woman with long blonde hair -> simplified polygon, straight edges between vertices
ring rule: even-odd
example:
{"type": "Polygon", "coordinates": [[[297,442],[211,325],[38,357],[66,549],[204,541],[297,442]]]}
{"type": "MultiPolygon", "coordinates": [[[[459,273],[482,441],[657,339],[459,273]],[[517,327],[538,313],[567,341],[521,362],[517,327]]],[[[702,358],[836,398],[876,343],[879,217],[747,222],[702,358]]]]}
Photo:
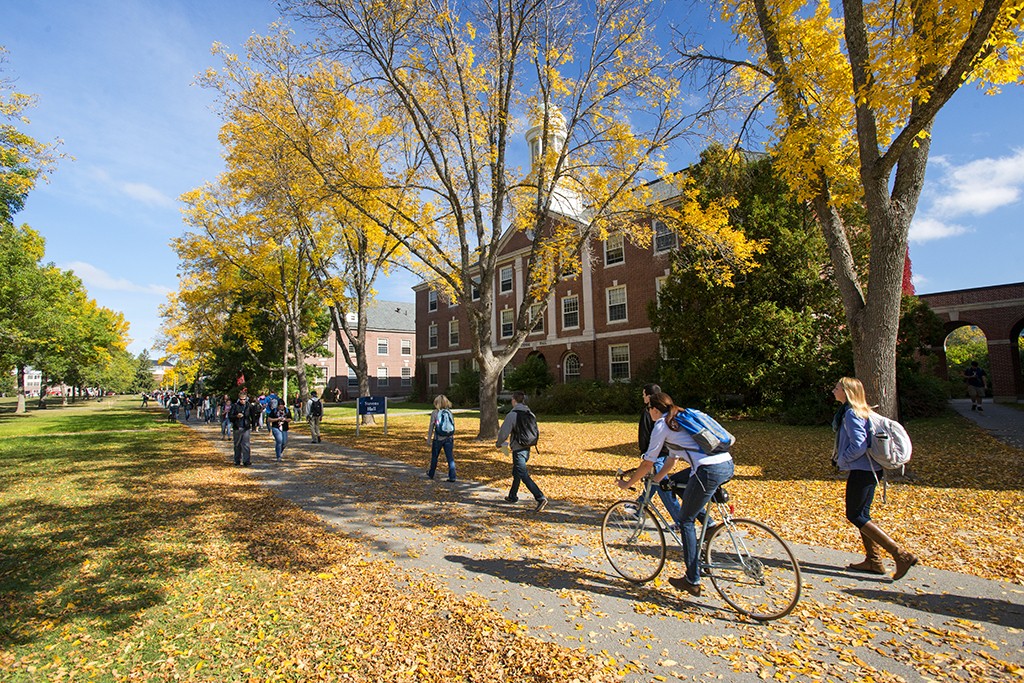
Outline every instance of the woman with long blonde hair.
{"type": "Polygon", "coordinates": [[[870,517],[870,510],[876,488],[883,468],[872,460],[867,451],[871,434],[869,419],[872,408],[867,402],[863,384],[856,378],[842,377],[835,386],[832,394],[842,405],[833,418],[832,426],[836,434],[834,459],[840,471],[848,472],[845,500],[846,518],[859,529],[866,555],[865,561],[848,565],[847,570],[883,575],[887,573],[881,554],[882,549],[891,554],[896,564],[893,580],[901,579],[919,559],[895,543],[870,517]]]}

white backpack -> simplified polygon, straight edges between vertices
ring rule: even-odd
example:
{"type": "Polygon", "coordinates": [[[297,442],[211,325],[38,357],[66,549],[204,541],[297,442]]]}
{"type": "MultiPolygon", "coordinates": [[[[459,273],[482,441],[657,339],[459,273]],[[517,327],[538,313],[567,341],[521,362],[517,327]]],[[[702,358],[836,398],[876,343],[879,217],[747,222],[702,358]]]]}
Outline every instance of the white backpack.
{"type": "Polygon", "coordinates": [[[887,470],[903,470],[905,465],[910,461],[912,452],[912,443],[906,430],[899,422],[872,411],[868,419],[870,430],[869,435],[868,454],[873,460],[887,470]]]}

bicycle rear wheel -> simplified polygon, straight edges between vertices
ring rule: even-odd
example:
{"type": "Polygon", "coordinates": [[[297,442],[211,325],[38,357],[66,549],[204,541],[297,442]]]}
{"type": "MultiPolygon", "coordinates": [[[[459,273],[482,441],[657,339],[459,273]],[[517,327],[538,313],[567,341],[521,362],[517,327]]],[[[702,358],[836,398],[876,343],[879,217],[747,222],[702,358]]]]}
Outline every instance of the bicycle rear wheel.
{"type": "Polygon", "coordinates": [[[666,545],[664,533],[658,521],[644,508],[641,513],[640,507],[634,500],[623,500],[615,503],[605,513],[601,529],[601,539],[605,554],[615,571],[627,580],[637,584],[649,581],[658,575],[664,566],[666,555],[666,545]]]}
{"type": "Polygon", "coordinates": [[[766,621],[777,619],[790,613],[800,598],[802,584],[799,565],[789,546],[770,528],[761,522],[740,518],[714,528],[705,548],[703,569],[722,598],[734,609],[757,620],[766,621]]]}

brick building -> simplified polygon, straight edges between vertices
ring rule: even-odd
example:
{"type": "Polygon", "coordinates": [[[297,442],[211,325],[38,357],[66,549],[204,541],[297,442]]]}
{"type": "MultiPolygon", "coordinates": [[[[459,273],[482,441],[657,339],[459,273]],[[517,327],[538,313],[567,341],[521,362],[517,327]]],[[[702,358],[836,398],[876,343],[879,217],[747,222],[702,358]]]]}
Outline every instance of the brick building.
{"type": "MultiPolygon", "coordinates": [[[[376,301],[371,304],[367,313],[367,329],[366,333],[368,374],[371,394],[375,396],[407,396],[411,394],[414,380],[417,344],[416,335],[416,319],[412,305],[400,302],[376,301]]],[[[335,387],[339,389],[341,400],[350,400],[359,396],[359,388],[355,372],[348,367],[335,335],[331,333],[328,341],[329,355],[323,358],[309,360],[310,364],[320,368],[317,387],[326,387],[326,396],[333,397],[335,387]]],[[[355,325],[355,315],[350,313],[349,323],[355,325]]]]}
{"type": "MultiPolygon", "coordinates": [[[[576,380],[625,381],[631,379],[642,364],[659,354],[659,337],[651,330],[646,310],[669,271],[671,252],[678,246],[676,234],[659,223],[652,244],[644,247],[631,244],[620,235],[614,235],[606,242],[593,241],[590,249],[584,249],[578,273],[563,278],[556,286],[539,327],[531,334],[506,368],[507,372],[533,355],[541,356],[559,384],[576,380]]],[[[426,283],[416,286],[417,347],[429,390],[444,392],[458,371],[475,363],[470,352],[467,315],[461,306],[447,302],[426,283]]],[[[506,233],[498,246],[499,258],[494,282],[495,301],[491,322],[492,339],[500,346],[512,336],[518,309],[525,295],[525,265],[530,249],[530,240],[524,232],[506,233]]]]}

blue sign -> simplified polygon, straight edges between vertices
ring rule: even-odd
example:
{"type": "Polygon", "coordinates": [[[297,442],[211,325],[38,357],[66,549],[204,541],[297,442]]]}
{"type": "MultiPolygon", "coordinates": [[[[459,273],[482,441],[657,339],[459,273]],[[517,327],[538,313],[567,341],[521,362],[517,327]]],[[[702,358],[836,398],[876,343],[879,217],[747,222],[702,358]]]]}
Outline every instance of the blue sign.
{"type": "Polygon", "coordinates": [[[381,415],[386,414],[386,397],[372,397],[360,397],[357,399],[358,415],[381,415]]]}

